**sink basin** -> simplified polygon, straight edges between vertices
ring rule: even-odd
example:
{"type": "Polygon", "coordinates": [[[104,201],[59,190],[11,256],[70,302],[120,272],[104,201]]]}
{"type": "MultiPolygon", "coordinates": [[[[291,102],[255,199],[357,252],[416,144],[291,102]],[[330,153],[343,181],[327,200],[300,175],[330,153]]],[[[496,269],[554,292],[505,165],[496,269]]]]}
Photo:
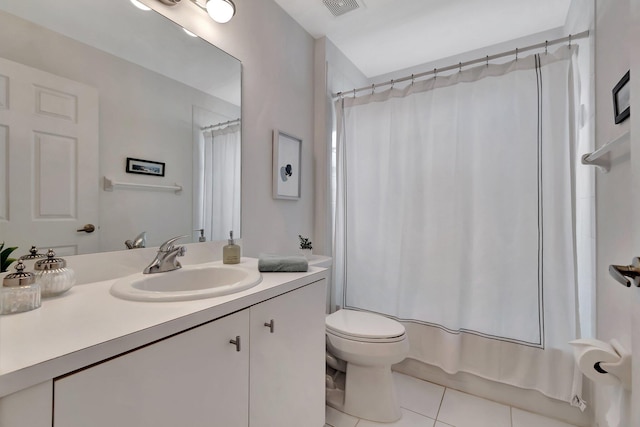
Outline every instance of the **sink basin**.
{"type": "Polygon", "coordinates": [[[250,288],[260,283],[262,279],[260,272],[252,269],[236,266],[214,264],[207,265],[194,265],[184,266],[180,269],[162,273],[146,274],[138,273],[118,279],[111,287],[111,295],[124,299],[138,301],[179,301],[200,299],[236,293],[250,288]]]}

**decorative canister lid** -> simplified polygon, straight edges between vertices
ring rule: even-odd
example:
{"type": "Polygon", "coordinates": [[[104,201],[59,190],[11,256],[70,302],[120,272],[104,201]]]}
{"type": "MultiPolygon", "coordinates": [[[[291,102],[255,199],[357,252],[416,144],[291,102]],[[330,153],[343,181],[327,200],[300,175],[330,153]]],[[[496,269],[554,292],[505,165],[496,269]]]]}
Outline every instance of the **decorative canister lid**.
{"type": "Polygon", "coordinates": [[[35,277],[33,273],[29,272],[24,272],[25,267],[23,261],[19,260],[15,267],[17,273],[11,273],[4,277],[3,282],[3,287],[15,287],[26,286],[31,285],[35,283],[35,277]]]}
{"type": "Polygon", "coordinates": [[[47,253],[47,258],[40,260],[35,263],[34,269],[38,271],[45,270],[52,270],[66,268],[66,261],[62,258],[56,258],[53,249],[49,249],[47,253]]]}
{"type": "Polygon", "coordinates": [[[33,260],[43,258],[47,256],[44,254],[39,254],[37,249],[36,246],[32,246],[29,252],[31,253],[22,256],[18,259],[23,260],[33,260]]]}

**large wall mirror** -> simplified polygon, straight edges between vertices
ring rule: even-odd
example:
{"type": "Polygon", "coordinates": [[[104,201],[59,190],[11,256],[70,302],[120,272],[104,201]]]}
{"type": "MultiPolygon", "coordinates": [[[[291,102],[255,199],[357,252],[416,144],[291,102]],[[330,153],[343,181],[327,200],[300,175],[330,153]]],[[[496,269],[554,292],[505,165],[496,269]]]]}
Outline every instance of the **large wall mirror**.
{"type": "Polygon", "coordinates": [[[33,244],[41,248],[54,247],[59,255],[66,255],[127,249],[125,243],[146,231],[146,247],[157,246],[172,236],[189,235],[181,242],[198,241],[201,234],[208,240],[224,240],[232,229],[235,237],[240,235],[240,166],[241,62],[154,12],[138,10],[127,0],[66,0],[62,3],[38,0],[0,0],[0,109],[0,241],[19,248],[15,254],[24,255],[33,244]]]}

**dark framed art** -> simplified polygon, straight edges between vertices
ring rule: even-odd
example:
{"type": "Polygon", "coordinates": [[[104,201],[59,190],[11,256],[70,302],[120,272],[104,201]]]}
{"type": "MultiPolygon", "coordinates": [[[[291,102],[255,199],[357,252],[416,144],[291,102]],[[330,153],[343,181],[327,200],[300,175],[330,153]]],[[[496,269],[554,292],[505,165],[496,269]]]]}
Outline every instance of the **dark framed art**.
{"type": "Polygon", "coordinates": [[[629,85],[630,78],[630,71],[627,71],[625,75],[621,79],[612,90],[614,109],[615,124],[618,124],[630,117],[630,83],[629,85]]]}
{"type": "Polygon", "coordinates": [[[131,173],[149,175],[164,177],[165,175],[165,163],[147,160],[132,158],[127,157],[126,162],[126,172],[131,173]]]}

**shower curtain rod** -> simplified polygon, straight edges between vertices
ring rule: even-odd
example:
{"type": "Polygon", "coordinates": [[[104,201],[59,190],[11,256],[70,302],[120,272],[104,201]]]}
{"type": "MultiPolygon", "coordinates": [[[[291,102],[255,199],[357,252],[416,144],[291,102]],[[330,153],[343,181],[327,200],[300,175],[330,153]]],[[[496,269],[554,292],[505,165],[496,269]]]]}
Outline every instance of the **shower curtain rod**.
{"type": "Polygon", "coordinates": [[[212,129],[218,127],[238,123],[242,120],[239,118],[237,119],[231,120],[224,122],[219,123],[203,127],[199,128],[202,130],[200,131],[204,131],[212,129]]]}
{"type": "Polygon", "coordinates": [[[458,69],[472,65],[485,62],[488,64],[489,61],[508,56],[515,55],[517,60],[518,54],[524,52],[536,49],[547,48],[548,46],[561,43],[568,42],[570,47],[573,40],[587,38],[589,35],[589,29],[580,33],[552,40],[548,40],[544,42],[492,55],[488,55],[484,57],[440,68],[435,68],[429,71],[416,74],[397,79],[393,79],[385,82],[364,87],[353,89],[349,91],[339,92],[332,94],[334,99],[338,98],[347,94],[353,94],[354,98],[357,92],[368,90],[374,91],[376,87],[392,85],[394,84],[416,79],[430,75],[434,75],[438,73],[458,69]]]}

